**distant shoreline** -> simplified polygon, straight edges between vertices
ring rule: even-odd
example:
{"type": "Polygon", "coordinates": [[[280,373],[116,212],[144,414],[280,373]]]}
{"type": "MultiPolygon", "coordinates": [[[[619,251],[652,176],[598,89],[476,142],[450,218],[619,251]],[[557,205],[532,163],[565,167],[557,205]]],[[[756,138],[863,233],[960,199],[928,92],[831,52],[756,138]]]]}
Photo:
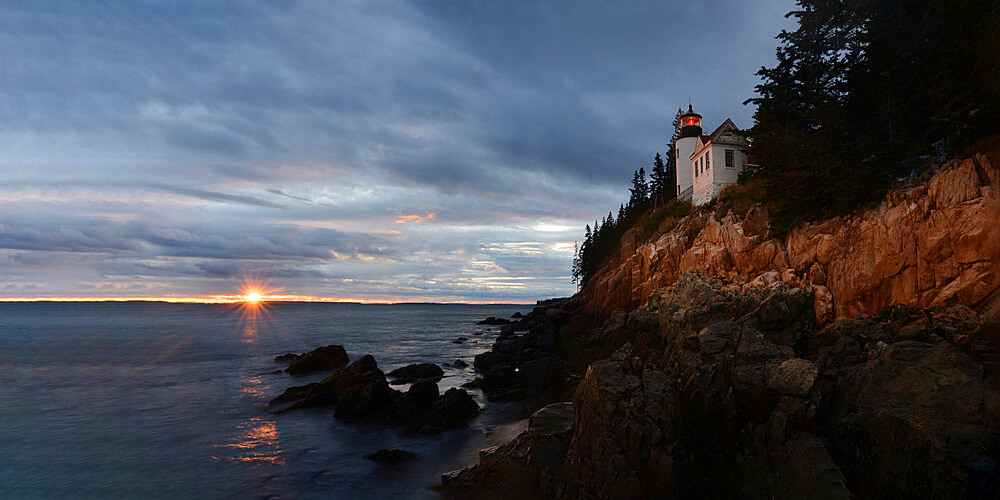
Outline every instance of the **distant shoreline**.
{"type": "MultiPolygon", "coordinates": [[[[237,305],[244,304],[244,301],[211,301],[155,299],[0,299],[0,304],[45,303],[61,303],[70,304],[93,303],[151,303],[174,304],[207,305],[237,305]]],[[[535,306],[537,303],[525,302],[485,302],[481,303],[471,302],[364,302],[323,300],[305,301],[276,301],[262,302],[267,305],[288,304],[314,304],[375,306],[380,305],[438,306],[450,306],[454,305],[477,306],[535,306]]]]}

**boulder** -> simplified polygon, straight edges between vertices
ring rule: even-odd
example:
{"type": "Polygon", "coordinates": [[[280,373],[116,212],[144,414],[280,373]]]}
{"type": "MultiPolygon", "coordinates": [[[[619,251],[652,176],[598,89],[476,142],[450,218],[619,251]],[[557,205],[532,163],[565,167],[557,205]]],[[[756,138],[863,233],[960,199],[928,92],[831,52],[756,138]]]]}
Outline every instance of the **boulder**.
{"type": "Polygon", "coordinates": [[[296,357],[285,371],[292,375],[304,375],[314,373],[318,371],[326,371],[335,370],[348,364],[349,360],[348,356],[342,345],[330,345],[318,348],[296,357]]]}
{"type": "Polygon", "coordinates": [[[387,375],[394,379],[393,384],[404,384],[426,379],[437,381],[443,378],[444,373],[440,366],[433,363],[420,363],[418,364],[413,364],[390,371],[387,375]]]}
{"type": "Polygon", "coordinates": [[[300,355],[289,352],[278,356],[274,358],[274,362],[290,362],[294,361],[299,358],[300,355]]]}
{"type": "Polygon", "coordinates": [[[291,402],[292,404],[278,412],[303,408],[325,406],[336,404],[335,417],[352,418],[372,416],[388,407],[396,397],[388,385],[383,374],[369,353],[346,367],[335,372],[321,381],[303,386],[290,388],[270,402],[271,407],[291,402]]]}
{"type": "Polygon", "coordinates": [[[440,399],[436,404],[433,416],[434,423],[448,429],[461,427],[465,425],[468,420],[476,416],[480,410],[479,406],[468,392],[462,389],[456,388],[451,388],[442,395],[440,399]]]}
{"type": "Polygon", "coordinates": [[[467,391],[460,389],[450,389],[442,395],[433,379],[421,379],[414,382],[405,394],[390,388],[382,372],[371,355],[366,355],[348,366],[335,372],[320,382],[290,388],[270,402],[272,406],[289,405],[276,413],[303,408],[335,405],[334,417],[351,420],[363,419],[367,424],[380,424],[400,427],[406,433],[436,434],[446,430],[464,426],[468,420],[478,414],[480,407],[467,391]]]}
{"type": "Polygon", "coordinates": [[[488,317],[483,320],[478,322],[478,324],[487,325],[505,325],[511,322],[507,319],[494,317],[488,317]]]}
{"type": "Polygon", "coordinates": [[[474,365],[477,370],[481,372],[487,372],[498,366],[505,365],[511,365],[513,360],[508,354],[498,352],[488,351],[483,353],[476,355],[474,359],[474,365]]]}
{"type": "Polygon", "coordinates": [[[799,358],[792,358],[784,361],[773,370],[767,383],[767,388],[779,393],[801,397],[807,396],[818,376],[818,370],[812,362],[799,358]]]}
{"type": "Polygon", "coordinates": [[[439,390],[437,384],[431,380],[421,380],[411,385],[405,396],[417,406],[425,406],[430,405],[437,401],[439,397],[439,390]]]}
{"type": "Polygon", "coordinates": [[[574,414],[572,402],[552,403],[529,416],[529,427],[513,440],[503,444],[481,449],[479,455],[479,463],[457,470],[442,474],[441,490],[446,498],[504,498],[519,499],[564,497],[573,498],[559,491],[556,480],[563,475],[563,456],[572,437],[574,414]]]}
{"type": "Polygon", "coordinates": [[[348,419],[368,417],[375,415],[389,406],[394,401],[394,391],[390,389],[382,371],[378,367],[373,357],[369,354],[356,361],[347,367],[336,372],[322,381],[317,385],[328,387],[337,394],[337,405],[334,413],[335,417],[348,419]]]}

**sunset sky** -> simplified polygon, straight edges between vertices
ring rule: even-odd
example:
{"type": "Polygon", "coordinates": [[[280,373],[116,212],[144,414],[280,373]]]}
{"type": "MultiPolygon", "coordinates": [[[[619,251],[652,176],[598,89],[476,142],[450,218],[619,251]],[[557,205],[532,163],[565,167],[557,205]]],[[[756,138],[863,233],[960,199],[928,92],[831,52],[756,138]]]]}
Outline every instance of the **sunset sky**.
{"type": "Polygon", "coordinates": [[[237,1],[140,3],[6,1],[0,12],[0,298],[207,297],[236,293],[246,276],[262,279],[281,295],[385,301],[530,301],[574,292],[569,275],[574,240],[582,239],[583,228],[625,200],[632,171],[666,150],[674,114],[690,98],[710,129],[730,116],[739,127],[751,126],[752,109],[741,103],[751,95],[759,66],[773,64],[777,32],[793,23],[783,17],[793,1],[652,2],[569,1],[427,2],[237,1]]]}

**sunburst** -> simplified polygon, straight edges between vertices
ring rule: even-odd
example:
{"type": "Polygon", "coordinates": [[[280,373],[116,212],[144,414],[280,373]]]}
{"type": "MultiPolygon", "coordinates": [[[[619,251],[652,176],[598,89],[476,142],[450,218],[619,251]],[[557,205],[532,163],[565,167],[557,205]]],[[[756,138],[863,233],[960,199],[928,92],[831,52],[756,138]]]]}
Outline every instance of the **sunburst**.
{"type": "Polygon", "coordinates": [[[270,320],[270,314],[268,301],[282,290],[270,287],[269,281],[259,276],[245,276],[239,290],[235,303],[244,343],[253,343],[256,339],[261,320],[270,320]]]}

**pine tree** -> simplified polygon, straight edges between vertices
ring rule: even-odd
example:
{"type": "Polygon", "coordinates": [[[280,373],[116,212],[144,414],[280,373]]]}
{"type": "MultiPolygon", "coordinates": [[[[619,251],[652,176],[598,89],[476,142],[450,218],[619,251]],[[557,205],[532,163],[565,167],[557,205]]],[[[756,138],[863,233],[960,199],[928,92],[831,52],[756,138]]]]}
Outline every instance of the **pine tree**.
{"type": "Polygon", "coordinates": [[[666,199],[676,199],[677,195],[676,164],[677,166],[676,149],[675,145],[680,136],[681,130],[681,117],[683,113],[683,109],[679,108],[672,122],[673,131],[666,153],[666,167],[668,171],[669,180],[666,184],[666,188],[669,193],[666,199]]]}
{"type": "Polygon", "coordinates": [[[582,268],[581,267],[582,262],[579,243],[574,240],[574,255],[572,263],[572,283],[577,285],[577,290],[579,290],[581,283],[582,268]]]}
{"type": "Polygon", "coordinates": [[[639,182],[638,186],[639,190],[639,200],[640,204],[644,202],[649,199],[649,186],[646,180],[646,174],[644,168],[640,167],[638,171],[639,178],[639,182]]]}
{"type": "Polygon", "coordinates": [[[651,197],[654,201],[654,206],[664,201],[664,193],[667,189],[668,175],[667,170],[658,151],[654,156],[653,166],[650,177],[651,179],[650,185],[651,197]]]}

